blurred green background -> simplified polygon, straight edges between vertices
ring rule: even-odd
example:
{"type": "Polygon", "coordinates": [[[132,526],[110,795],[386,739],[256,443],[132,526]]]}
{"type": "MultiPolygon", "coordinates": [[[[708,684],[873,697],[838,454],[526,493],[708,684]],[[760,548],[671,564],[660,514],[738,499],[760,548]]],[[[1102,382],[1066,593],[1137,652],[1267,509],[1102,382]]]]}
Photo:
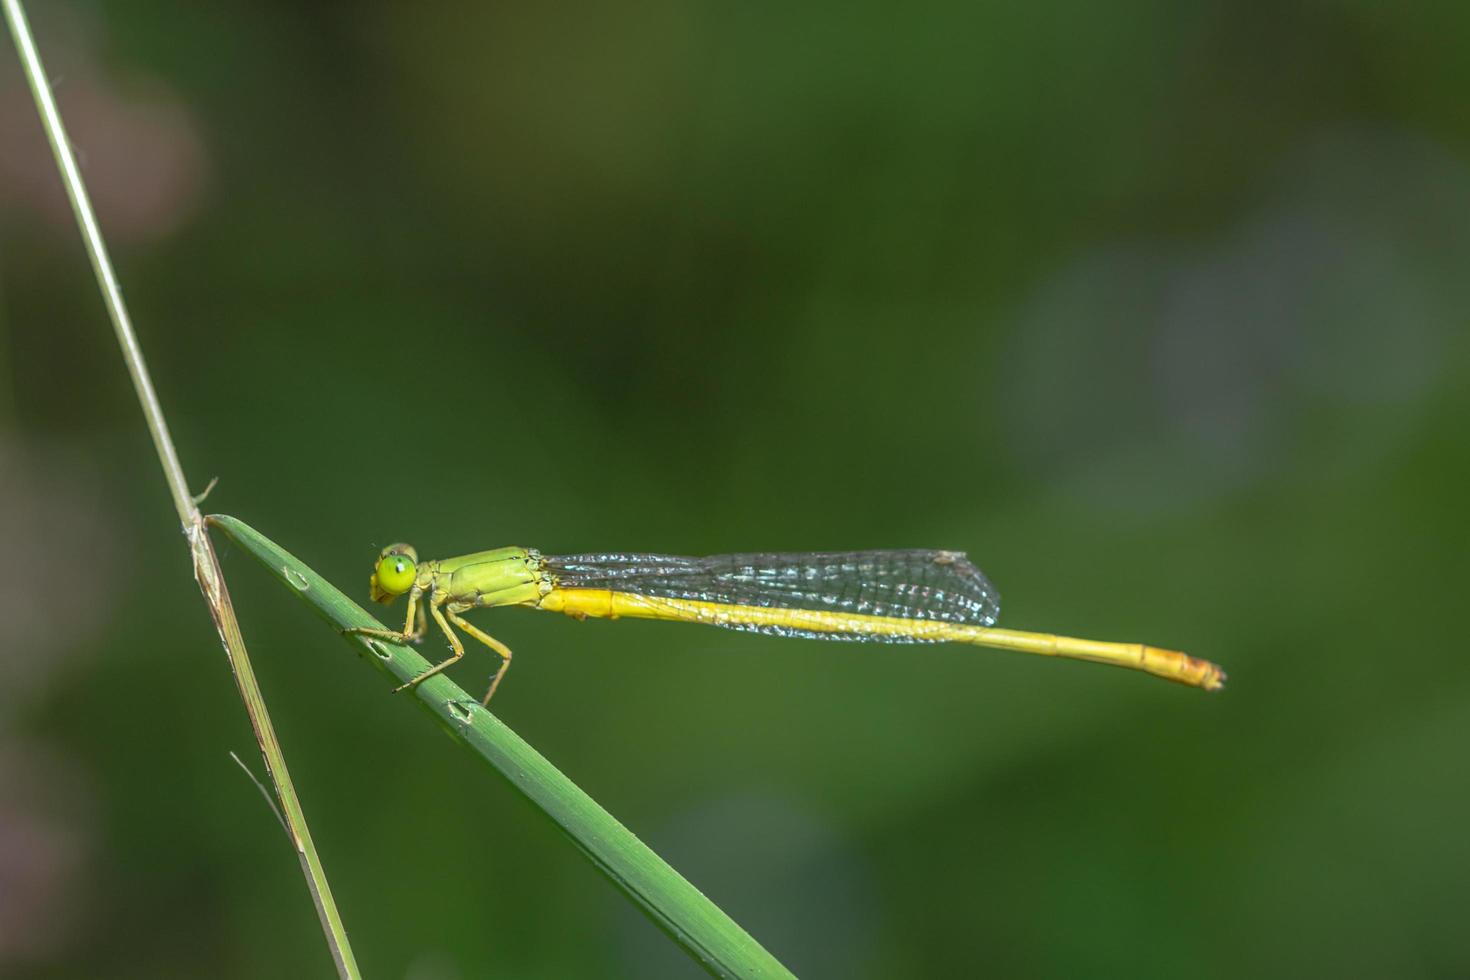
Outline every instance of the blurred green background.
{"type": "MultiPolygon", "coordinates": [[[[680,552],[915,547],[966,549],[1005,595],[1003,625],[1173,646],[1225,664],[1232,685],[1215,697],[1122,671],[963,648],[863,648],[638,622],[581,624],[513,609],[477,617],[519,654],[496,711],[804,977],[1447,977],[1468,975],[1470,665],[1451,622],[1470,582],[1463,514],[1469,452],[1470,6],[1301,3],[598,5],[34,3],[33,20],[191,480],[221,479],[207,506],[246,519],[363,600],[376,548],[407,539],[430,557],[495,546],[680,552]]],[[[0,67],[0,975],[44,977],[327,976],[331,968],[299,870],[274,818],[228,752],[261,769],[232,681],[192,581],[171,505],[12,53],[0,67]]],[[[371,977],[689,976],[696,969],[493,773],[450,742],[237,548],[224,561],[257,668],[361,963],[371,977]]],[[[494,661],[474,649],[454,676],[478,688],[494,661]]]]}

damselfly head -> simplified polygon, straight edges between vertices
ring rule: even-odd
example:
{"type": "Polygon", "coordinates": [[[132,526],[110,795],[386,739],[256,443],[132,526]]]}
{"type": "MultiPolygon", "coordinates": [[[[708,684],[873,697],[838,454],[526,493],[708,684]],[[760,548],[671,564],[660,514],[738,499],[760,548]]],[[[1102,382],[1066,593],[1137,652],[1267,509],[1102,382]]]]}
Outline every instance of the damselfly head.
{"type": "Polygon", "coordinates": [[[374,602],[388,603],[411,588],[417,576],[417,552],[411,545],[398,542],[383,549],[370,580],[370,594],[374,602]]]}

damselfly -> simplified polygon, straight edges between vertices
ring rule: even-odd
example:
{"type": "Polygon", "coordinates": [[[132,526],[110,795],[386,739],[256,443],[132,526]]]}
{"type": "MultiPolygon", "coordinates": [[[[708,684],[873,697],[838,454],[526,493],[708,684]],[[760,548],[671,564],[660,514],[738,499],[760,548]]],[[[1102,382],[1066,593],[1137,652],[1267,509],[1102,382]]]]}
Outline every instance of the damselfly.
{"type": "Polygon", "coordinates": [[[461,616],[474,608],[516,605],[563,613],[579,619],[633,617],[709,624],[739,630],[819,639],[900,643],[951,642],[1124,666],[1211,691],[1222,688],[1227,675],[1216,664],[1177,652],[1135,643],[1106,642],[996,628],[1000,597],[985,575],[960,552],[927,550],[730,554],[703,558],[620,553],[548,556],[529,548],[509,547],[443,560],[419,562],[412,546],[398,543],[382,550],[371,579],[371,598],[386,604],[407,593],[407,615],[402,632],[359,628],[349,631],[401,642],[417,641],[425,633],[425,606],[448,639],[452,654],[397,689],[411,688],[459,660],[465,651],[452,625],[496,651],[502,661],[482,702],[490,701],[511,663],[511,650],[461,616]]]}

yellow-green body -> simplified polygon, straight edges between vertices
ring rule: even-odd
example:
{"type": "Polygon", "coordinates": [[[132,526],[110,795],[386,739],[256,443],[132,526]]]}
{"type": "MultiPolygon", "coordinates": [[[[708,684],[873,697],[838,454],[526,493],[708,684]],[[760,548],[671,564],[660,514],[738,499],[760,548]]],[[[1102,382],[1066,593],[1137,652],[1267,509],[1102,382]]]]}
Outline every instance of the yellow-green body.
{"type": "Polygon", "coordinates": [[[509,648],[462,618],[462,613],[479,606],[536,605],[551,587],[547,576],[542,573],[540,556],[530,549],[513,547],[500,548],[453,558],[419,563],[414,549],[403,543],[384,548],[369,584],[373,600],[386,603],[407,592],[408,606],[404,629],[400,632],[358,628],[354,632],[401,641],[418,641],[425,631],[423,607],[427,607],[449,641],[453,655],[401,686],[398,690],[414,686],[460,659],[464,653],[463,645],[450,627],[451,623],[497,652],[503,660],[483,701],[487,704],[510,664],[512,654],[509,648]]]}
{"type": "Polygon", "coordinates": [[[515,547],[505,547],[448,559],[425,562],[418,567],[415,584],[424,594],[443,592],[453,604],[467,603],[473,606],[498,606],[536,603],[549,587],[549,583],[544,582],[539,555],[530,549],[515,547]]]}

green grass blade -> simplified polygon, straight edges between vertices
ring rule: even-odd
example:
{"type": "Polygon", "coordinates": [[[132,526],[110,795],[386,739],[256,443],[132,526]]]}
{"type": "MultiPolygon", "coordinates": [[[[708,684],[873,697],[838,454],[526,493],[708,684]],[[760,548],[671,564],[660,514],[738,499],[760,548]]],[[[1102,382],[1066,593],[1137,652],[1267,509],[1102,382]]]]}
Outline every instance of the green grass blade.
{"type": "MultiPolygon", "coordinates": [[[[576,785],[448,677],[440,674],[419,685],[411,693],[451,735],[479,754],[540,810],[547,814],[605,875],[713,975],[725,977],[791,977],[791,973],[735,922],[576,785]]],[[[350,627],[384,628],[383,624],[292,555],[244,523],[232,517],[216,515],[207,520],[262,562],[270,571],[338,630],[350,627]]],[[[430,665],[414,648],[358,635],[343,635],[348,642],[401,683],[416,676],[430,665]]]]}

